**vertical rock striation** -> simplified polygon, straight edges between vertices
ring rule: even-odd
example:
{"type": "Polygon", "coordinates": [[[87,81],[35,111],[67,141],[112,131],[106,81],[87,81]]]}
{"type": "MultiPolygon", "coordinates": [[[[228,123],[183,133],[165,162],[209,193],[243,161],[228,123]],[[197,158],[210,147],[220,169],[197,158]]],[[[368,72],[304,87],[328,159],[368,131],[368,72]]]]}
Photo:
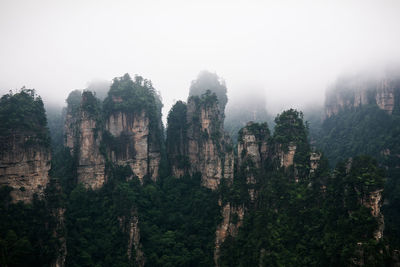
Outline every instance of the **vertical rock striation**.
{"type": "Polygon", "coordinates": [[[83,111],[80,118],[78,149],[78,161],[77,174],[78,183],[82,183],[88,188],[97,189],[102,187],[105,182],[105,160],[100,151],[101,137],[101,132],[96,128],[98,124],[95,119],[91,118],[87,112],[83,111]]]}
{"type": "Polygon", "coordinates": [[[249,122],[246,126],[239,131],[238,150],[238,163],[239,173],[245,177],[247,185],[249,186],[250,201],[254,201],[256,197],[256,192],[254,186],[257,182],[257,176],[263,173],[265,163],[270,155],[270,145],[269,141],[270,135],[268,127],[266,123],[261,124],[257,123],[249,122]]]}
{"type": "Polygon", "coordinates": [[[114,140],[118,143],[110,148],[109,153],[110,160],[119,165],[129,165],[136,176],[142,181],[147,174],[152,180],[157,180],[159,166],[161,158],[160,147],[152,142],[149,123],[151,122],[145,111],[142,111],[138,113],[115,112],[108,117],[106,125],[106,129],[114,138],[114,140]]]}
{"type": "Polygon", "coordinates": [[[145,176],[156,182],[159,175],[159,167],[161,160],[161,153],[163,142],[163,128],[161,118],[161,111],[162,105],[160,97],[152,86],[151,82],[137,75],[133,81],[127,73],[123,77],[115,78],[107,97],[104,101],[103,106],[105,117],[105,144],[109,160],[116,165],[129,166],[134,174],[142,183],[145,176]]]}
{"type": "Polygon", "coordinates": [[[10,193],[14,202],[22,201],[28,203],[32,201],[34,193],[40,197],[43,196],[44,190],[49,182],[49,177],[48,172],[50,169],[51,154],[50,149],[47,145],[42,144],[35,135],[31,135],[27,133],[20,133],[0,138],[0,186],[8,186],[14,188],[10,193]]]}
{"type": "Polygon", "coordinates": [[[137,266],[142,267],[145,265],[145,259],[144,254],[142,250],[142,245],[140,242],[139,217],[138,219],[137,211],[133,209],[128,219],[125,217],[119,217],[120,227],[122,228],[123,232],[128,234],[127,255],[129,260],[131,261],[133,256],[135,257],[135,262],[137,266]]]}
{"type": "Polygon", "coordinates": [[[104,156],[100,151],[100,146],[102,139],[102,131],[100,123],[101,119],[100,107],[100,103],[90,91],[84,91],[80,98],[76,97],[76,103],[71,100],[72,96],[77,95],[77,91],[73,91],[67,99],[68,104],[64,130],[64,145],[69,148],[71,152],[77,159],[77,182],[82,184],[87,188],[97,189],[103,186],[106,180],[105,173],[105,160],[104,156]]]}
{"type": "MultiPolygon", "coordinates": [[[[186,114],[186,119],[182,122],[175,122],[171,121],[168,132],[167,149],[171,154],[170,158],[172,174],[177,177],[179,177],[186,173],[192,175],[198,172],[202,174],[202,185],[213,190],[217,189],[222,177],[231,182],[233,177],[234,158],[231,139],[224,133],[223,126],[224,115],[219,108],[217,99],[215,95],[208,92],[200,97],[196,96],[190,97],[185,110],[181,111],[186,114]],[[185,132],[179,124],[186,125],[185,132]],[[173,133],[177,133],[175,137],[173,133]]],[[[169,117],[177,116],[177,111],[171,112],[169,117]]]]}
{"type": "Polygon", "coordinates": [[[41,98],[35,94],[35,90],[22,88],[18,93],[12,94],[12,93],[2,96],[0,100],[0,186],[8,186],[13,189],[10,194],[14,202],[22,201],[28,203],[32,201],[34,195],[43,196],[44,190],[49,182],[49,175],[51,156],[49,135],[44,107],[41,98]]]}
{"type": "MultiPolygon", "coordinates": [[[[239,227],[242,227],[245,211],[244,206],[234,206],[227,202],[222,208],[222,214],[223,218],[222,222],[218,226],[216,232],[215,244],[214,255],[214,261],[216,266],[220,266],[218,262],[220,254],[220,248],[222,244],[229,235],[235,237],[238,233],[239,227]]],[[[220,207],[223,204],[220,202],[220,207]]]]}

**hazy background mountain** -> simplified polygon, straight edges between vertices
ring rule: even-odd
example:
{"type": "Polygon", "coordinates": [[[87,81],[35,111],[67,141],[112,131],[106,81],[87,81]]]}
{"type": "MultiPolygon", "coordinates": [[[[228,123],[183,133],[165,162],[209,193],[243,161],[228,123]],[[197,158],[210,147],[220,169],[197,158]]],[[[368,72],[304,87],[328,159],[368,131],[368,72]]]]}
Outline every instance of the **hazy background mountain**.
{"type": "Polygon", "coordinates": [[[104,80],[108,82],[124,73],[137,74],[152,80],[154,87],[161,92],[164,105],[163,113],[164,121],[171,106],[177,100],[185,100],[191,82],[201,70],[206,69],[216,73],[226,81],[229,99],[234,99],[254,84],[262,91],[269,111],[274,114],[290,107],[301,107],[307,104],[322,103],[325,89],[340,73],[352,71],[367,66],[375,66],[399,59],[400,28],[400,2],[394,0],[374,1],[370,0],[340,1],[184,1],[175,0],[166,2],[160,1],[60,1],[40,0],[36,1],[4,0],[0,2],[0,83],[0,94],[25,86],[36,89],[46,102],[64,104],[70,90],[90,88],[90,81],[104,80]]]}

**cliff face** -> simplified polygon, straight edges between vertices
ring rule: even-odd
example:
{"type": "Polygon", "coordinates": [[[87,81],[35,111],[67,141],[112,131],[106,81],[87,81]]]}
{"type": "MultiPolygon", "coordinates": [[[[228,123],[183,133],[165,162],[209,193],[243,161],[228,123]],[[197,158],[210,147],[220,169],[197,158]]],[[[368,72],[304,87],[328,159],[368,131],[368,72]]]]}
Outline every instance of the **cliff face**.
{"type": "Polygon", "coordinates": [[[270,136],[267,124],[261,124],[250,122],[245,127],[241,129],[239,133],[238,148],[238,166],[241,174],[246,178],[246,182],[249,186],[249,193],[251,201],[254,201],[256,197],[256,193],[254,188],[250,185],[255,185],[257,181],[257,176],[263,172],[264,166],[265,161],[269,158],[271,152],[270,147],[269,140],[270,136]]]}
{"type": "Polygon", "coordinates": [[[0,186],[9,186],[14,189],[10,193],[14,202],[22,201],[27,203],[31,202],[34,194],[43,195],[44,190],[49,182],[49,177],[48,172],[50,169],[51,153],[49,147],[39,143],[35,135],[20,133],[22,134],[14,134],[6,137],[2,137],[0,141],[0,186]]]}
{"type": "Polygon", "coordinates": [[[287,152],[283,150],[281,145],[278,145],[278,154],[277,152],[280,162],[280,167],[284,167],[287,168],[293,165],[294,163],[294,158],[296,151],[296,144],[293,142],[291,142],[288,146],[287,152]]]}
{"type": "MultiPolygon", "coordinates": [[[[199,172],[202,176],[202,185],[213,190],[217,188],[222,178],[228,179],[228,181],[232,181],[233,177],[234,158],[231,140],[223,131],[223,115],[220,110],[215,95],[206,94],[201,97],[190,97],[187,105],[186,120],[184,124],[188,126],[182,141],[179,137],[169,136],[169,141],[173,138],[179,139],[173,142],[168,141],[168,151],[173,152],[172,156],[174,159],[171,163],[172,174],[177,177],[181,176],[184,173],[193,174],[199,172]],[[181,164],[177,163],[177,158],[181,159],[181,164]]],[[[169,134],[173,133],[169,128],[169,134]]]]}
{"type": "MultiPolygon", "coordinates": [[[[219,266],[218,262],[220,254],[220,247],[227,237],[231,236],[235,237],[238,233],[239,228],[242,226],[245,212],[244,206],[232,206],[229,202],[222,207],[222,214],[223,218],[222,222],[218,226],[216,232],[215,244],[214,257],[215,266],[219,266]]],[[[223,203],[219,203],[221,207],[223,203]]]]}
{"type": "Polygon", "coordinates": [[[85,187],[95,189],[102,187],[106,180],[105,173],[105,160],[100,151],[100,147],[102,136],[101,126],[97,124],[100,117],[99,112],[94,112],[88,108],[95,105],[99,105],[96,99],[91,92],[84,92],[80,103],[78,107],[68,104],[64,130],[64,145],[69,148],[71,153],[77,157],[77,182],[82,183],[85,187]]]}
{"type": "Polygon", "coordinates": [[[161,158],[159,146],[153,142],[151,142],[149,119],[145,111],[141,112],[132,114],[123,112],[117,112],[110,115],[106,124],[106,130],[109,131],[112,136],[120,141],[121,146],[112,148],[109,151],[109,156],[112,161],[113,162],[119,165],[129,165],[136,176],[142,181],[147,174],[152,180],[157,180],[159,166],[161,158]]]}
{"type": "Polygon", "coordinates": [[[384,217],[382,213],[381,212],[381,208],[383,203],[382,198],[383,200],[382,195],[383,189],[379,189],[371,192],[367,195],[362,198],[361,203],[366,207],[371,209],[371,212],[372,216],[376,218],[378,222],[378,227],[374,233],[374,236],[377,241],[383,237],[384,223],[384,217]]]}
{"type": "Polygon", "coordinates": [[[139,221],[136,210],[132,210],[130,216],[128,220],[124,217],[119,217],[120,226],[124,232],[128,234],[127,256],[129,260],[132,260],[132,257],[135,256],[135,262],[137,266],[142,267],[145,265],[145,259],[144,254],[142,250],[142,245],[140,242],[140,238],[139,221]]]}
{"type": "Polygon", "coordinates": [[[344,78],[340,80],[327,92],[325,104],[325,117],[330,117],[339,113],[339,111],[347,109],[353,109],[365,105],[372,104],[376,104],[380,109],[385,110],[388,114],[392,114],[395,107],[395,104],[398,100],[397,95],[400,90],[399,82],[397,78],[392,78],[385,76],[380,78],[362,77],[344,78]]]}
{"type": "Polygon", "coordinates": [[[78,166],[77,171],[78,179],[78,183],[81,183],[90,188],[95,189],[102,187],[105,182],[105,161],[104,156],[100,153],[101,134],[100,130],[96,130],[96,121],[89,116],[86,112],[82,112],[81,117],[79,128],[80,136],[79,134],[78,149],[78,166]]]}
{"type": "Polygon", "coordinates": [[[53,267],[61,267],[65,266],[65,262],[67,254],[67,244],[65,236],[65,208],[58,208],[52,211],[52,216],[57,219],[56,220],[56,225],[53,234],[58,240],[57,252],[57,256],[53,263],[50,265],[53,267]]]}
{"type": "Polygon", "coordinates": [[[385,110],[388,114],[392,115],[395,104],[395,92],[400,90],[400,86],[396,88],[394,81],[388,79],[384,79],[380,81],[379,80],[378,85],[375,97],[376,103],[380,109],[385,110]]]}

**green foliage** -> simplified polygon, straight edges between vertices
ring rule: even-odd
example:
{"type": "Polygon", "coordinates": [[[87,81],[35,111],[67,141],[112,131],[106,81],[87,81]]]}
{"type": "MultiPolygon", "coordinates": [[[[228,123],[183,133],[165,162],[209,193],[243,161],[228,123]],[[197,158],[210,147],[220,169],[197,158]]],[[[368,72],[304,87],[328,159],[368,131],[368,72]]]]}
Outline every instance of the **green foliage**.
{"type": "Polygon", "coordinates": [[[294,144],[296,147],[295,155],[294,158],[295,170],[300,177],[305,177],[308,175],[310,166],[310,147],[308,141],[308,127],[303,121],[303,113],[293,109],[288,110],[283,112],[275,118],[275,123],[276,123],[274,131],[273,139],[276,144],[281,145],[284,152],[287,152],[290,144],[294,144]]]}
{"type": "Polygon", "coordinates": [[[185,176],[180,179],[169,177],[164,180],[158,190],[157,186],[148,186],[143,189],[147,200],[143,205],[139,206],[139,213],[142,212],[141,231],[143,245],[145,254],[148,255],[147,262],[147,266],[209,266],[213,265],[213,258],[215,231],[220,219],[220,209],[218,205],[218,195],[210,190],[205,188],[200,185],[201,179],[199,174],[192,177],[185,176]]]}
{"type": "Polygon", "coordinates": [[[152,85],[151,81],[144,79],[140,76],[136,76],[133,81],[129,75],[130,74],[126,74],[119,78],[114,78],[113,82],[108,93],[108,95],[104,101],[104,108],[107,114],[110,114],[117,111],[134,112],[138,112],[145,111],[150,113],[158,111],[161,107],[161,102],[160,97],[152,85]]]}
{"type": "Polygon", "coordinates": [[[97,192],[85,189],[82,185],[78,185],[71,193],[68,200],[66,216],[67,238],[67,244],[68,250],[66,266],[130,266],[126,254],[127,242],[126,234],[124,235],[118,222],[118,207],[112,197],[113,192],[111,188],[105,187],[101,190],[97,192]]]}
{"type": "Polygon", "coordinates": [[[81,108],[84,111],[88,114],[90,118],[94,119],[98,119],[101,115],[101,103],[99,99],[97,99],[95,95],[90,91],[83,91],[82,95],[81,108]]]}
{"type": "Polygon", "coordinates": [[[68,107],[70,107],[72,111],[72,113],[76,115],[80,107],[82,99],[82,94],[81,90],[73,90],[68,96],[66,101],[68,105],[68,107]]]}
{"type": "Polygon", "coordinates": [[[319,131],[313,130],[312,134],[317,146],[324,151],[331,164],[342,160],[346,157],[353,157],[361,154],[370,155],[376,158],[381,165],[386,166],[387,170],[387,181],[385,187],[385,197],[388,204],[383,206],[385,218],[385,235],[390,241],[391,246],[395,248],[400,248],[400,179],[400,172],[398,168],[400,165],[400,132],[400,116],[396,111],[391,115],[380,109],[375,105],[365,105],[352,110],[344,110],[333,116],[325,119],[319,131]]]}
{"type": "Polygon", "coordinates": [[[4,186],[0,188],[0,212],[1,216],[0,225],[0,266],[49,266],[54,260],[56,256],[56,251],[57,241],[52,235],[55,224],[54,218],[50,214],[50,208],[46,202],[42,200],[34,199],[32,204],[24,204],[21,202],[16,204],[12,203],[9,194],[12,189],[8,187],[4,186]]]}
{"type": "Polygon", "coordinates": [[[275,119],[276,124],[274,130],[274,140],[278,143],[283,145],[283,148],[286,152],[291,141],[297,145],[298,144],[307,142],[307,129],[303,122],[303,113],[293,109],[288,109],[290,110],[285,111],[278,115],[275,119]]]}
{"type": "Polygon", "coordinates": [[[353,111],[343,111],[334,116],[328,118],[323,122],[321,131],[318,133],[314,133],[314,137],[317,141],[317,145],[323,150],[332,164],[344,159],[343,157],[351,157],[362,154],[368,154],[381,160],[385,157],[381,152],[388,147],[394,153],[400,153],[400,125],[400,117],[395,115],[390,116],[385,111],[381,110],[375,105],[365,106],[353,111]]]}
{"type": "Polygon", "coordinates": [[[43,103],[41,98],[35,94],[35,90],[22,88],[19,92],[14,94],[10,93],[2,96],[0,100],[0,137],[9,137],[15,134],[20,134],[31,137],[26,141],[26,145],[39,144],[46,146],[50,146],[50,140],[47,127],[47,121],[43,103]]]}
{"type": "Polygon", "coordinates": [[[150,181],[142,186],[137,179],[125,181],[131,174],[130,169],[117,168],[112,171],[110,181],[101,189],[97,191],[87,190],[80,186],[76,187],[69,196],[66,217],[68,236],[67,243],[68,247],[67,266],[74,266],[116,266],[131,266],[132,262],[128,261],[126,253],[128,242],[128,233],[123,231],[120,224],[121,220],[125,222],[131,218],[133,210],[139,217],[139,224],[141,240],[146,258],[146,266],[210,266],[213,262],[214,241],[216,226],[219,221],[220,211],[217,203],[218,194],[200,186],[200,176],[179,178],[167,177],[160,183],[156,184],[150,181]]]}
{"type": "Polygon", "coordinates": [[[189,167],[189,162],[185,154],[187,151],[187,107],[185,103],[181,101],[177,101],[171,109],[168,115],[167,122],[167,136],[166,143],[167,153],[169,158],[170,164],[176,165],[182,169],[189,167]]]}
{"type": "Polygon", "coordinates": [[[117,112],[126,112],[130,114],[145,112],[149,119],[149,128],[151,143],[161,145],[163,138],[161,115],[162,104],[160,95],[156,91],[152,85],[151,81],[145,79],[140,76],[135,76],[134,80],[132,80],[128,73],[123,76],[115,78],[114,79],[107,96],[103,103],[103,111],[106,118],[117,112]]]}
{"type": "MultiPolygon", "coordinates": [[[[259,140],[267,140],[270,136],[270,132],[268,126],[269,125],[265,122],[263,123],[251,123],[251,124],[246,126],[246,129],[250,131],[251,134],[255,135],[256,139],[259,140]]],[[[238,137],[238,142],[242,142],[241,141],[243,138],[243,132],[244,128],[243,128],[239,130],[238,137]]]]}

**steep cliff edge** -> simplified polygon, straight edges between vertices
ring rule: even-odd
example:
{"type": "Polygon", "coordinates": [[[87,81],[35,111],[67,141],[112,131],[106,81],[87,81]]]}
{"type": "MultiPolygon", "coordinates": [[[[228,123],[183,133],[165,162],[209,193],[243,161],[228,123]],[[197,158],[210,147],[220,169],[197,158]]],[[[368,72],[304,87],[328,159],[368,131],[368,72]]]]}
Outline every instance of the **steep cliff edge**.
{"type": "Polygon", "coordinates": [[[115,78],[106,99],[103,104],[89,91],[84,91],[81,95],[80,91],[73,91],[67,99],[68,104],[64,130],[64,146],[68,147],[77,160],[77,182],[93,189],[98,189],[107,181],[105,166],[107,161],[113,164],[130,167],[134,175],[143,181],[144,177],[148,177],[155,181],[158,176],[158,172],[161,159],[161,149],[163,142],[162,133],[161,110],[162,104],[157,94],[149,81],[145,80],[139,76],[136,76],[134,82],[128,74],[119,78],[115,78]]]}
{"type": "Polygon", "coordinates": [[[215,190],[223,177],[232,182],[233,176],[234,158],[231,139],[223,132],[223,120],[224,116],[219,109],[217,96],[209,91],[200,97],[192,95],[189,99],[185,109],[182,102],[175,104],[181,106],[181,108],[175,106],[169,115],[168,133],[167,142],[167,150],[170,154],[170,159],[172,175],[179,177],[186,173],[192,175],[197,172],[201,173],[202,177],[202,185],[208,188],[215,190]],[[181,121],[173,120],[174,117],[184,119],[181,121]]]}
{"type": "Polygon", "coordinates": [[[254,186],[259,178],[259,175],[263,174],[264,172],[266,160],[271,156],[271,145],[270,134],[267,123],[260,124],[251,122],[248,122],[246,126],[239,131],[238,146],[238,166],[240,175],[244,176],[249,189],[248,189],[251,201],[255,200],[257,192],[255,190],[254,186]]]}
{"type": "Polygon", "coordinates": [[[161,159],[161,152],[163,144],[161,113],[162,104],[159,96],[152,86],[151,82],[137,75],[133,81],[127,74],[124,77],[114,79],[113,83],[103,106],[105,117],[105,144],[107,148],[108,157],[115,165],[129,165],[132,171],[142,182],[144,177],[148,177],[154,181],[158,178],[161,159]]]}
{"type": "Polygon", "coordinates": [[[50,159],[51,161],[50,143],[46,117],[43,105],[41,98],[35,95],[35,90],[23,89],[18,93],[4,95],[0,100],[0,186],[8,186],[14,188],[10,193],[14,202],[21,201],[31,203],[34,193],[41,197],[49,181],[50,159]]]}
{"type": "Polygon", "coordinates": [[[128,238],[127,251],[128,260],[131,261],[133,257],[137,266],[141,267],[145,266],[145,259],[144,254],[142,250],[142,243],[141,245],[140,240],[139,219],[136,210],[132,210],[129,218],[123,217],[119,217],[120,226],[124,233],[128,234],[128,238]]]}
{"type": "Polygon", "coordinates": [[[222,202],[219,203],[222,208],[222,218],[223,217],[222,221],[218,226],[216,232],[215,242],[214,257],[215,266],[219,266],[219,261],[221,246],[227,237],[230,236],[235,237],[238,233],[240,227],[242,226],[245,213],[245,209],[243,205],[237,206],[232,205],[228,202],[222,207],[222,202]]]}
{"type": "Polygon", "coordinates": [[[275,120],[276,125],[273,137],[274,143],[274,147],[273,156],[278,163],[277,165],[282,168],[293,173],[294,178],[297,182],[300,179],[305,179],[309,177],[311,166],[311,151],[309,143],[307,139],[307,129],[304,123],[302,112],[291,109],[281,113],[275,120]]]}
{"type": "Polygon", "coordinates": [[[102,138],[101,119],[101,108],[99,100],[89,91],[84,91],[79,98],[77,91],[72,92],[67,100],[68,104],[64,130],[65,132],[65,136],[64,143],[66,147],[70,148],[71,153],[77,158],[77,182],[82,184],[87,188],[98,189],[106,182],[105,169],[105,159],[103,155],[100,151],[100,146],[102,138]],[[79,104],[71,100],[74,95],[79,104]]]}

